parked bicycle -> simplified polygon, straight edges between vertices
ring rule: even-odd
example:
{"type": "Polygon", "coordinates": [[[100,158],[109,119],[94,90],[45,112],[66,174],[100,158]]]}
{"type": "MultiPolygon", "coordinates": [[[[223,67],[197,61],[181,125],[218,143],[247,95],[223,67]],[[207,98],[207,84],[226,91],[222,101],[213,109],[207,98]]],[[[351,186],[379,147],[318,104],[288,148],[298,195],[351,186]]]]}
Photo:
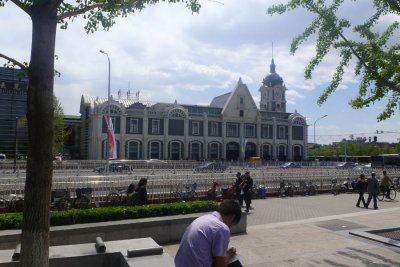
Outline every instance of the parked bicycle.
{"type": "Polygon", "coordinates": [[[295,190],[297,189],[295,185],[294,184],[290,182],[286,183],[283,181],[281,181],[280,184],[280,190],[279,197],[284,197],[288,196],[293,197],[294,195],[295,190]]]}
{"type": "Polygon", "coordinates": [[[116,188],[114,192],[109,193],[107,196],[107,203],[112,206],[118,206],[125,205],[127,201],[127,192],[126,188],[116,188]]]}
{"type": "Polygon", "coordinates": [[[336,196],[339,192],[339,188],[337,184],[337,178],[332,178],[331,180],[331,184],[330,191],[332,194],[336,196]]]}
{"type": "Polygon", "coordinates": [[[92,195],[93,189],[89,187],[85,187],[87,188],[77,188],[76,191],[76,198],[73,203],[74,208],[80,209],[84,209],[89,208],[92,201],[92,195]]]}
{"type": "Polygon", "coordinates": [[[377,198],[378,198],[378,200],[382,201],[386,198],[391,199],[389,200],[394,200],[396,197],[396,190],[394,186],[392,186],[394,185],[390,186],[388,190],[389,190],[389,193],[387,193],[387,190],[381,190],[377,198]]]}
{"type": "Polygon", "coordinates": [[[61,211],[62,210],[67,210],[72,208],[72,204],[70,196],[70,192],[69,189],[53,189],[51,192],[51,208],[54,209],[61,211]]]}
{"type": "Polygon", "coordinates": [[[317,186],[311,181],[300,181],[300,189],[303,194],[303,195],[307,196],[305,195],[311,196],[316,195],[317,191],[317,186]]]}
{"type": "Polygon", "coordinates": [[[179,200],[182,201],[191,201],[198,200],[199,198],[198,194],[196,191],[197,187],[197,183],[194,183],[190,185],[184,185],[183,188],[184,188],[182,191],[182,186],[180,185],[177,187],[175,192],[173,192],[173,194],[174,198],[179,200]]]}
{"type": "Polygon", "coordinates": [[[23,204],[24,200],[23,197],[20,196],[15,194],[10,194],[6,197],[0,197],[0,210],[4,210],[8,212],[21,212],[23,209],[23,204]]]}

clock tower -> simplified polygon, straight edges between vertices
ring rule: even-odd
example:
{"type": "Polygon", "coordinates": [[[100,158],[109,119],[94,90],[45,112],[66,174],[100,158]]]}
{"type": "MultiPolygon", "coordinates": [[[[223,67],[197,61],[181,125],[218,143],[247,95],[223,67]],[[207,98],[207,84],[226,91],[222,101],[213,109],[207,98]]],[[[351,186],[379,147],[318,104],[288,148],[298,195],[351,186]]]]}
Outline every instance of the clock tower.
{"type": "Polygon", "coordinates": [[[260,111],[279,112],[286,112],[286,104],[285,91],[287,90],[280,75],[276,73],[275,69],[276,67],[273,58],[270,65],[270,73],[263,79],[263,83],[259,90],[261,95],[260,106],[260,111]]]}

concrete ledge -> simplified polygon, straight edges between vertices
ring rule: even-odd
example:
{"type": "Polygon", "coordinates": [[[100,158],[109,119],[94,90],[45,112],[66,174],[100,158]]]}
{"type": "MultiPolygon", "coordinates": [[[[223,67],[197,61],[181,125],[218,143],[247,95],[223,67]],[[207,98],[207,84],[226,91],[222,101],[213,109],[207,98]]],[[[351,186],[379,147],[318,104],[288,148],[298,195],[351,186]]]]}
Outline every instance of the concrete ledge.
{"type": "MultiPolygon", "coordinates": [[[[99,236],[105,241],[110,241],[150,237],[159,244],[164,244],[168,243],[179,242],[186,228],[192,221],[205,213],[196,213],[194,214],[168,216],[116,221],[111,221],[98,223],[78,224],[72,225],[51,227],[50,232],[50,245],[54,246],[78,244],[94,242],[95,238],[99,236]]],[[[9,249],[14,249],[16,244],[20,243],[21,230],[5,230],[0,232],[0,250],[9,249]]],[[[246,233],[247,227],[247,214],[242,212],[242,218],[239,224],[232,228],[231,234],[242,234],[246,233]]]]}
{"type": "MultiPolygon", "coordinates": [[[[107,250],[103,253],[97,253],[94,244],[94,239],[92,243],[61,246],[52,246],[49,251],[50,267],[68,267],[72,266],[77,267],[93,267],[102,266],[125,267],[133,266],[138,267],[158,266],[173,267],[174,263],[173,258],[168,254],[163,252],[163,248],[159,246],[155,241],[150,238],[141,238],[139,239],[135,239],[116,241],[110,241],[105,243],[107,250]],[[154,250],[154,248],[161,248],[155,253],[148,253],[145,255],[135,255],[138,257],[129,257],[128,252],[131,251],[135,251],[154,250]]],[[[19,262],[15,261],[11,261],[13,250],[2,250],[0,253],[0,267],[15,267],[19,266],[19,262]]]]}

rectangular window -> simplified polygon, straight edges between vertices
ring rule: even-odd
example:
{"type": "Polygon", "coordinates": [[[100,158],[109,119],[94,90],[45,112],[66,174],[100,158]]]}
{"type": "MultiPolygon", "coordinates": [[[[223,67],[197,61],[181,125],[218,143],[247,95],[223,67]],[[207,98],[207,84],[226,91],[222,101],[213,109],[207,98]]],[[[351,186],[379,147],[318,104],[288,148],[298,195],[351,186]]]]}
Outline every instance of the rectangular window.
{"type": "Polygon", "coordinates": [[[279,126],[278,129],[278,133],[279,139],[284,139],[285,137],[285,130],[284,126],[279,126]]]}
{"type": "Polygon", "coordinates": [[[218,136],[218,124],[215,122],[211,122],[211,136],[218,136]]]}
{"type": "Polygon", "coordinates": [[[138,133],[138,126],[139,124],[138,119],[130,119],[130,133],[138,133]]]}
{"type": "Polygon", "coordinates": [[[193,122],[192,127],[192,134],[195,135],[199,135],[200,123],[198,122],[193,122]]]}
{"type": "Polygon", "coordinates": [[[239,116],[242,117],[244,116],[244,111],[242,110],[240,110],[239,116]]]}
{"type": "Polygon", "coordinates": [[[256,136],[255,131],[255,125],[251,124],[246,124],[245,129],[245,137],[254,137],[256,136]]]}
{"type": "Polygon", "coordinates": [[[240,97],[240,104],[243,105],[244,103],[244,97],[240,97]]]}
{"type": "Polygon", "coordinates": [[[152,120],[152,134],[159,134],[160,132],[160,121],[158,120],[152,120]]]}
{"type": "Polygon", "coordinates": [[[226,136],[229,137],[237,137],[238,135],[238,126],[237,124],[233,124],[227,123],[226,132],[226,136]]]}
{"type": "Polygon", "coordinates": [[[273,137],[273,127],[272,125],[268,125],[264,124],[263,126],[262,124],[262,130],[261,128],[262,134],[261,132],[262,138],[268,138],[272,139],[273,137]]]}

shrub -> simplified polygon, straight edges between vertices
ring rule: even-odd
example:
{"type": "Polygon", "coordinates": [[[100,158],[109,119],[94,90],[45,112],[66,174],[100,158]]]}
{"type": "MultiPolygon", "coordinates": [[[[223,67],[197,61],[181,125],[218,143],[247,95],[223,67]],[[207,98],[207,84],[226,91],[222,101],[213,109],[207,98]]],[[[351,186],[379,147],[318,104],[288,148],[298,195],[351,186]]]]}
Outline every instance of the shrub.
{"type": "MultiPolygon", "coordinates": [[[[192,202],[183,202],[160,204],[154,204],[142,206],[129,206],[109,207],[90,209],[76,209],[61,211],[52,211],[50,215],[50,220],[51,226],[58,226],[65,225],[89,223],[120,220],[153,217],[166,216],[184,214],[213,211],[217,209],[218,203],[214,201],[194,201],[192,202]]],[[[13,229],[20,229],[22,222],[22,213],[6,213],[4,214],[0,214],[0,230],[13,229]]]]}

